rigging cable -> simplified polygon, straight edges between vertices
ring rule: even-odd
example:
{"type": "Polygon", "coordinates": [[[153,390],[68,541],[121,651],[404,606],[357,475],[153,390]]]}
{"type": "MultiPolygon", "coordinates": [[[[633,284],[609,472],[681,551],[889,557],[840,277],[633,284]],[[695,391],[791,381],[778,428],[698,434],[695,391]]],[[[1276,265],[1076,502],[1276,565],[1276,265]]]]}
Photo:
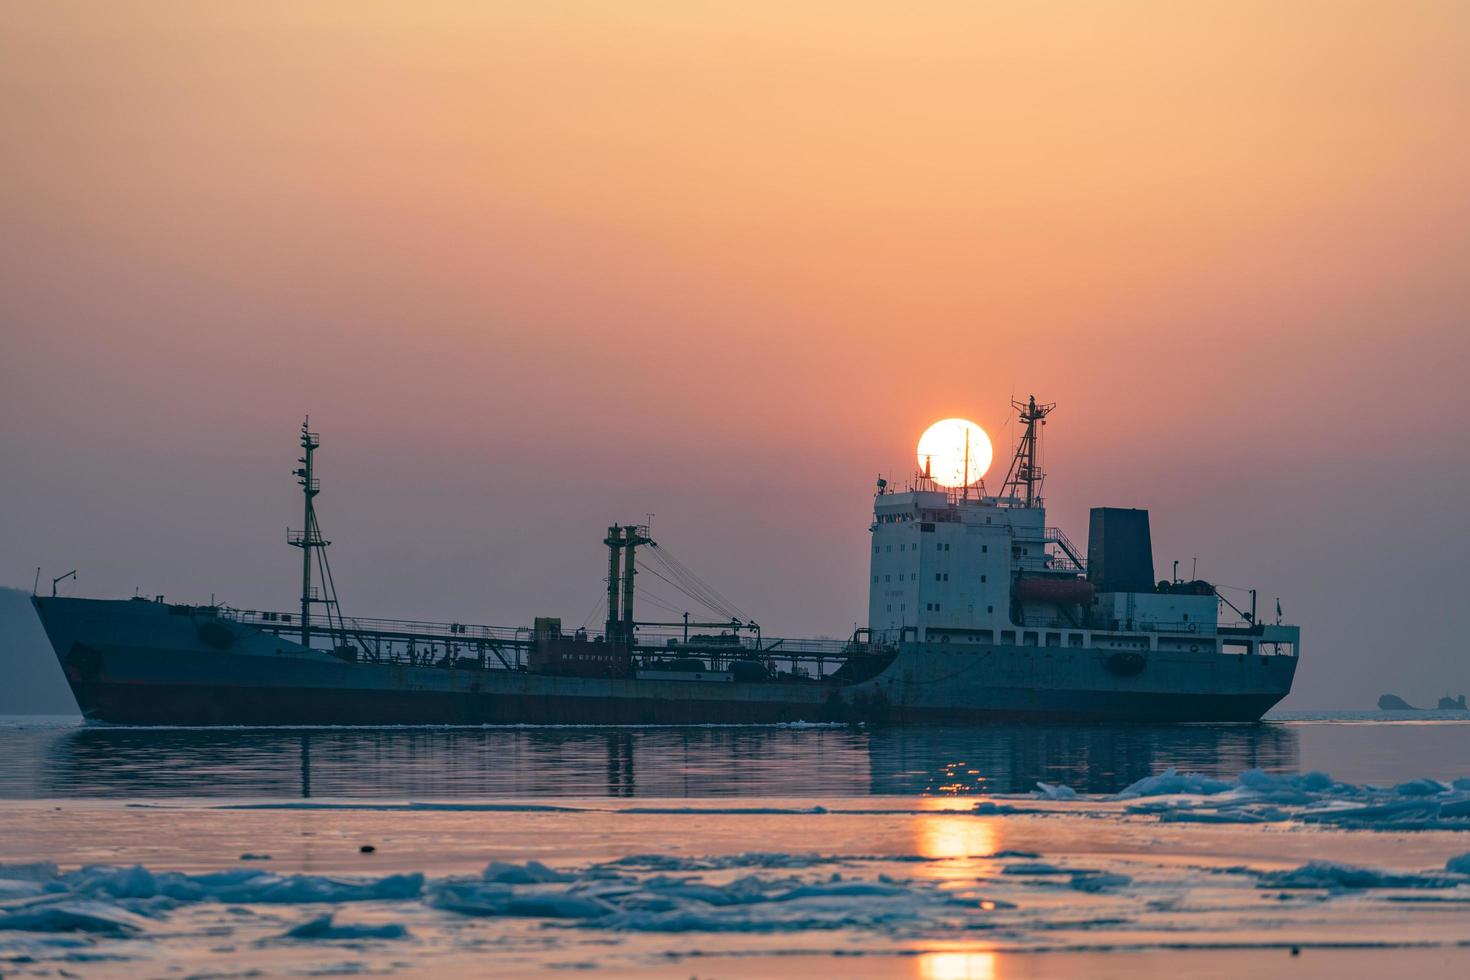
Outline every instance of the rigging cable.
{"type": "Polygon", "coordinates": [[[682,567],[665,559],[662,563],[666,571],[674,576],[675,581],[659,576],[721,617],[733,619],[743,619],[740,610],[718,593],[682,567]]]}
{"type": "MultiPolygon", "coordinates": [[[[664,575],[657,569],[640,562],[642,569],[669,585],[688,598],[721,618],[732,618],[728,612],[720,609],[710,603],[703,597],[664,575]]],[[[687,610],[673,609],[674,612],[682,613],[687,610]]],[[[640,595],[647,594],[641,592],[640,595]]]]}
{"type": "Polygon", "coordinates": [[[654,543],[651,550],[652,555],[664,565],[667,570],[693,589],[713,609],[732,618],[743,620],[747,619],[742,610],[702,578],[666,548],[654,543]]]}

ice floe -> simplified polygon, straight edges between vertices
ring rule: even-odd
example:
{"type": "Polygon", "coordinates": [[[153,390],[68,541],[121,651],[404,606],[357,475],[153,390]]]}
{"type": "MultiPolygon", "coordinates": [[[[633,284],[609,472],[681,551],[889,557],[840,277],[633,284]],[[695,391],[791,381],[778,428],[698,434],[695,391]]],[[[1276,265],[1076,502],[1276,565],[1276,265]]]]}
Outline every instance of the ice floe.
{"type": "Polygon", "coordinates": [[[301,874],[278,874],[262,870],[244,869],[192,875],[178,872],[154,872],[138,864],[131,867],[89,866],[63,873],[50,865],[0,867],[0,882],[19,880],[40,886],[40,894],[106,899],[148,900],[161,898],[177,902],[216,902],[245,904],[334,903],[417,898],[426,880],[420,873],[390,875],[378,878],[338,877],[301,874]]]}
{"type": "Polygon", "coordinates": [[[802,808],[776,807],[667,807],[635,806],[621,808],[616,811],[621,814],[640,815],[734,815],[749,816],[826,814],[830,811],[822,805],[802,808]]]}
{"type": "Polygon", "coordinates": [[[55,932],[74,932],[120,934],[135,934],[147,928],[147,920],[118,906],[102,902],[84,900],[29,906],[0,914],[0,930],[9,930],[46,933],[55,932]]]}
{"type": "Polygon", "coordinates": [[[540,862],[532,860],[523,865],[495,861],[490,863],[482,874],[482,880],[512,885],[573,881],[573,876],[553,870],[540,862]]]}
{"type": "MultiPolygon", "coordinates": [[[[641,855],[567,871],[536,862],[490,862],[478,877],[453,876],[426,881],[422,874],[359,878],[277,874],[250,869],[190,875],[132,867],[93,866],[62,872],[47,864],[0,869],[1,880],[29,886],[20,897],[0,906],[0,930],[46,933],[74,932],[125,936],[141,934],[185,904],[223,904],[233,914],[248,914],[248,905],[289,903],[330,908],[290,928],[279,937],[296,940],[396,939],[408,935],[404,925],[337,923],[333,907],[352,902],[375,901],[400,907],[407,902],[459,916],[521,918],[622,932],[779,932],[873,928],[930,923],[945,914],[984,915],[1013,904],[975,894],[974,883],[958,890],[937,879],[832,872],[830,865],[882,861],[902,867],[905,859],[841,857],[809,854],[751,853],[701,858],[641,855]],[[756,873],[709,880],[692,869],[725,874],[745,869],[756,873]]],[[[1081,891],[1123,885],[1125,877],[1032,864],[1017,864],[1022,871],[1056,873],[1081,891]]]]}
{"type": "Polygon", "coordinates": [[[310,919],[290,929],[282,938],[313,940],[401,939],[409,935],[408,929],[400,923],[366,924],[335,923],[333,913],[310,919]]]}
{"type": "MultiPolygon", "coordinates": [[[[845,946],[962,940],[979,934],[1013,947],[1052,948],[1128,943],[1127,933],[1183,935],[1193,929],[1214,938],[1227,915],[1256,922],[1265,898],[1274,912],[1393,902],[1410,915],[1413,901],[1437,901],[1436,914],[1470,916],[1470,852],[1449,858],[1442,869],[1390,870],[1314,860],[1282,871],[1241,866],[1209,868],[1147,859],[1008,848],[982,855],[844,854],[760,851],[705,856],[650,852],[576,864],[494,860],[472,873],[430,877],[419,874],[340,876],[274,873],[257,867],[193,874],[142,867],[89,866],[65,871],[47,863],[0,866],[0,962],[61,961],[70,955],[155,957],[204,937],[219,954],[269,947],[274,955],[331,957],[321,968],[341,973],[340,950],[351,949],[368,964],[355,972],[382,972],[393,964],[427,973],[434,951],[505,947],[557,958],[586,945],[656,955],[690,947],[691,934],[759,936],[774,948],[813,943],[800,933],[825,933],[845,946]]],[[[1096,811],[1131,820],[1130,808],[1110,802],[1096,811]]],[[[1140,799],[1135,805],[1185,802],[1184,797],[1140,799]]],[[[945,818],[965,822],[967,810],[956,810],[945,818]]],[[[1199,798],[1220,801],[1238,788],[1199,798]]]]}
{"type": "Polygon", "coordinates": [[[1258,887],[1276,889],[1317,889],[1340,890],[1406,888],[1454,888],[1464,884],[1464,880],[1436,873],[1403,873],[1326,861],[1312,861],[1292,870],[1260,873],[1258,887]]]}
{"type": "Polygon", "coordinates": [[[655,853],[629,855],[606,863],[611,867],[626,867],[665,871],[695,872],[737,868],[805,868],[849,859],[811,853],[761,852],[746,852],[730,855],[702,856],[684,856],[655,853]]]}
{"type": "Polygon", "coordinates": [[[1337,782],[1325,773],[1275,774],[1258,769],[1247,770],[1232,780],[1170,768],[1161,773],[1138,780],[1118,793],[1105,796],[1085,796],[1066,786],[1038,783],[1030,797],[1049,801],[1128,802],[1124,813],[1155,816],[1162,823],[1251,824],[1293,821],[1334,825],[1348,830],[1470,830],[1470,779],[1458,778],[1448,782],[1424,777],[1385,787],[1337,782]]]}

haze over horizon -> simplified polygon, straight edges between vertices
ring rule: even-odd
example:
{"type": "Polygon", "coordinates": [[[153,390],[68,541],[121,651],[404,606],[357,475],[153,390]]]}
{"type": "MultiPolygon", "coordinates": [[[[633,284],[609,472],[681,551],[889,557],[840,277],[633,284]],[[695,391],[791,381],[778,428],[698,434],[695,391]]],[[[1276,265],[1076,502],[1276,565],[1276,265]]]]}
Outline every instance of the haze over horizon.
{"type": "MultiPolygon", "coordinates": [[[[974,419],[995,439],[997,484],[1015,437],[1007,403],[1030,393],[1060,404],[1045,431],[1049,520],[1083,543],[1090,505],[1149,508],[1157,567],[1259,592],[1305,630],[1292,708],[1359,708],[1390,690],[1417,704],[1470,690],[1470,663],[1454,612],[1466,605],[1455,557],[1470,552],[1467,357],[1470,353],[1470,9],[1460,3],[1259,3],[895,7],[878,4],[468,4],[12,5],[0,41],[0,118],[9,137],[0,165],[0,524],[1,586],[80,569],[71,594],[144,595],[290,609],[300,565],[283,532],[300,524],[295,435],[304,414],[321,433],[319,509],[345,613],[522,625],[541,614],[580,624],[601,599],[606,525],[654,516],[655,536],[775,635],[846,635],[865,616],[870,495],[878,472],[903,480],[924,427],[950,415],[974,419]]],[[[645,575],[639,589],[678,605],[645,575]]]]}

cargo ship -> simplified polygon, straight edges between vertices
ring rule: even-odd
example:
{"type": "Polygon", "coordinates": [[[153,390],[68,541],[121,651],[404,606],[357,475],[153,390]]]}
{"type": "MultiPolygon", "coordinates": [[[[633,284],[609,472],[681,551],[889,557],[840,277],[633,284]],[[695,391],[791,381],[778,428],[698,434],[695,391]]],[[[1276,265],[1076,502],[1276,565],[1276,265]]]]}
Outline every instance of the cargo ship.
{"type": "Polygon", "coordinates": [[[1148,511],[1110,506],[1091,509],[1086,554],[1046,519],[1038,446],[1041,426],[1055,405],[1015,401],[1019,436],[1004,482],[994,494],[972,476],[967,450],[962,486],[943,485],[924,463],[901,489],[878,479],[870,527],[868,624],[842,640],[775,638],[740,616],[659,622],[635,619],[636,576],[648,570],[716,610],[730,608],[713,588],[654,540],[646,523],[621,523],[607,527],[607,615],[600,632],[565,628],[559,617],[537,617],[525,628],[354,617],[342,615],[316,513],[318,434],[302,424],[297,478],[303,493],[303,526],[287,538],[301,553],[300,604],[288,612],[164,601],[164,597],[103,599],[33,595],[33,603],[83,714],[89,721],[133,725],[654,725],[823,723],[912,724],[1012,720],[1146,722],[1254,721],[1289,693],[1300,653],[1299,626],[1261,621],[1253,592],[1237,604],[1206,580],[1155,579],[1148,511]]]}

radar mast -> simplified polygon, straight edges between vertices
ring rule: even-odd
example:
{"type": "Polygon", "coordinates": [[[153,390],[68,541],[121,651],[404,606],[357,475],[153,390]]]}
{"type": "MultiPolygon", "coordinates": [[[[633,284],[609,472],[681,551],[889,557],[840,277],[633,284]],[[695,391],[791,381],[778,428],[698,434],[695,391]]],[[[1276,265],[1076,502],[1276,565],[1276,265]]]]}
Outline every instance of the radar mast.
{"type": "Polygon", "coordinates": [[[1039,506],[1043,503],[1042,491],[1044,475],[1037,461],[1038,449],[1038,424],[1044,425],[1044,419],[1056,408],[1056,403],[1038,404],[1033,394],[1026,402],[1012,400],[1012,405],[1024,427],[1009,469],[1001,494],[1002,498],[1023,499],[1025,508],[1039,506]]]}

